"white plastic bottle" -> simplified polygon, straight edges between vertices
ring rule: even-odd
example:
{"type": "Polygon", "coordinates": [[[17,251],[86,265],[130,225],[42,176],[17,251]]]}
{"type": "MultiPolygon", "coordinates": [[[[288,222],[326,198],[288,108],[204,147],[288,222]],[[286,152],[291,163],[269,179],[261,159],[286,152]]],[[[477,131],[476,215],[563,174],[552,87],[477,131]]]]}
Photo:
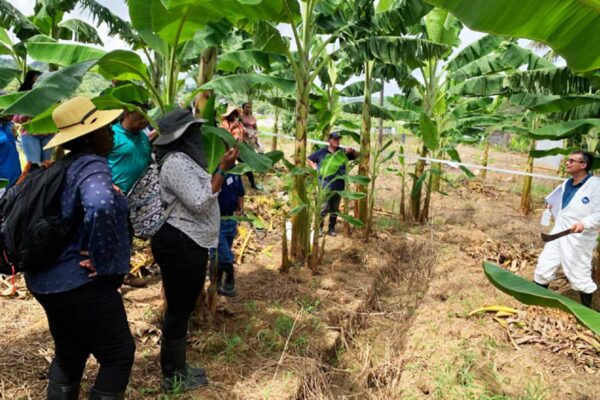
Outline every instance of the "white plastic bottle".
{"type": "Polygon", "coordinates": [[[541,222],[540,222],[542,226],[549,226],[550,224],[552,214],[550,210],[549,209],[545,209],[542,215],[541,222]]]}

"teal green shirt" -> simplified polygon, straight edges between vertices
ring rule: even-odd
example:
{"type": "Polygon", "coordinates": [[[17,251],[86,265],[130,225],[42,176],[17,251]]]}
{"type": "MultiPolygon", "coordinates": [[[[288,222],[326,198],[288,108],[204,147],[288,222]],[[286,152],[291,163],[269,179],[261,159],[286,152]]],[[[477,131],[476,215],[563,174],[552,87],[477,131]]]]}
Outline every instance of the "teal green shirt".
{"type": "Polygon", "coordinates": [[[144,132],[140,132],[136,134],[124,129],[120,123],[112,125],[114,136],[113,140],[114,145],[112,150],[107,157],[109,166],[112,174],[113,183],[121,189],[124,193],[128,193],[139,178],[151,162],[151,154],[152,148],[149,140],[144,132]]]}

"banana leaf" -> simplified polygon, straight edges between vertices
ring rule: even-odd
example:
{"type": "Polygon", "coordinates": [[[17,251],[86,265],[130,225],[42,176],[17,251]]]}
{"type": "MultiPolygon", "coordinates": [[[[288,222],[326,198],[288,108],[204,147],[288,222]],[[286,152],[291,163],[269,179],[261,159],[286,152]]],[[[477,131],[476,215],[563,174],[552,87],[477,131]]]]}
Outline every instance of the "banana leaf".
{"type": "Polygon", "coordinates": [[[238,74],[225,76],[216,78],[208,82],[201,87],[197,89],[198,91],[212,89],[223,95],[234,94],[234,93],[241,94],[248,93],[254,88],[261,85],[278,88],[287,93],[295,93],[295,81],[261,74],[252,73],[250,74],[238,74]]]}
{"type": "Polygon", "coordinates": [[[202,138],[205,155],[208,163],[207,169],[209,173],[215,172],[226,150],[225,145],[219,136],[213,131],[209,131],[202,129],[202,138]]]}
{"type": "Polygon", "coordinates": [[[597,312],[553,291],[543,288],[536,284],[528,280],[524,279],[489,262],[483,262],[484,272],[489,281],[500,290],[514,297],[518,300],[525,304],[557,308],[567,312],[573,314],[578,321],[596,334],[600,336],[600,313],[597,312]]]}
{"type": "Polygon", "coordinates": [[[17,77],[20,75],[21,71],[16,69],[8,68],[0,68],[0,89],[4,88],[6,86],[11,82],[17,77]]]}
{"type": "Polygon", "coordinates": [[[100,49],[78,44],[74,44],[51,42],[27,42],[25,45],[29,56],[37,61],[55,64],[61,66],[68,66],[85,61],[101,58],[107,53],[100,49]]]}
{"type": "Polygon", "coordinates": [[[597,44],[600,40],[600,8],[596,0],[531,0],[527,1],[517,0],[425,0],[430,4],[443,8],[451,12],[466,25],[473,30],[515,37],[532,39],[547,44],[565,59],[570,67],[577,72],[584,72],[600,68],[600,54],[597,50],[597,44]]]}
{"type": "Polygon", "coordinates": [[[132,51],[124,50],[115,50],[106,54],[97,61],[98,65],[98,72],[107,79],[111,80],[111,79],[123,81],[143,80],[145,82],[150,83],[148,69],[138,54],[132,51]]]}
{"type": "Polygon", "coordinates": [[[528,153],[534,158],[540,158],[548,156],[563,155],[567,155],[576,150],[578,150],[574,148],[550,148],[552,149],[540,150],[533,150],[528,153]]]}
{"type": "Polygon", "coordinates": [[[564,139],[579,133],[583,133],[593,127],[600,127],[600,119],[583,119],[579,120],[567,121],[545,126],[530,132],[529,137],[537,140],[540,139],[548,139],[555,140],[564,139]]]}
{"type": "Polygon", "coordinates": [[[450,71],[454,71],[461,67],[474,61],[498,49],[503,39],[502,37],[494,35],[486,35],[463,49],[447,63],[446,69],[450,71]]]}
{"type": "Polygon", "coordinates": [[[326,156],[321,162],[319,166],[319,174],[326,178],[335,175],[338,171],[342,165],[346,164],[349,161],[343,151],[336,151],[335,153],[331,153],[326,156]]]}
{"type": "Polygon", "coordinates": [[[26,92],[14,92],[16,93],[12,93],[0,96],[0,110],[2,110],[9,106],[15,102],[26,94],[26,92]]]}
{"type": "Polygon", "coordinates": [[[345,213],[339,212],[338,215],[339,217],[350,224],[355,227],[361,228],[364,227],[364,223],[360,220],[350,215],[345,213]]]}
{"type": "Polygon", "coordinates": [[[559,96],[545,95],[523,94],[517,94],[510,97],[509,101],[513,103],[527,108],[533,111],[542,113],[557,112],[564,112],[583,105],[590,104],[600,104],[600,97],[596,96],[559,96]]]}
{"type": "Polygon", "coordinates": [[[70,19],[62,21],[58,25],[58,39],[67,40],[74,40],[83,43],[90,43],[103,45],[103,43],[94,27],[87,23],[79,19],[70,19]]]}
{"type": "Polygon", "coordinates": [[[436,126],[432,120],[426,115],[422,114],[419,122],[421,134],[424,143],[429,149],[434,150],[438,149],[440,139],[438,130],[436,126]]]}
{"type": "Polygon", "coordinates": [[[268,73],[270,70],[272,65],[277,62],[285,62],[286,57],[280,54],[269,52],[254,50],[240,50],[219,55],[217,62],[217,70],[230,72],[234,72],[239,68],[246,70],[253,69],[258,66],[268,73]]]}
{"type": "MultiPolygon", "coordinates": [[[[364,93],[364,89],[365,81],[358,81],[348,85],[341,90],[340,93],[341,96],[349,97],[353,97],[362,96],[364,93]]],[[[374,81],[372,84],[371,93],[376,93],[381,91],[383,86],[379,81],[374,81]]]]}
{"type": "Polygon", "coordinates": [[[26,93],[3,111],[7,114],[20,114],[28,116],[35,116],[45,111],[55,103],[72,95],[78,89],[81,84],[83,77],[92,66],[96,64],[97,60],[90,60],[70,66],[42,77],[38,79],[34,88],[26,93]]]}

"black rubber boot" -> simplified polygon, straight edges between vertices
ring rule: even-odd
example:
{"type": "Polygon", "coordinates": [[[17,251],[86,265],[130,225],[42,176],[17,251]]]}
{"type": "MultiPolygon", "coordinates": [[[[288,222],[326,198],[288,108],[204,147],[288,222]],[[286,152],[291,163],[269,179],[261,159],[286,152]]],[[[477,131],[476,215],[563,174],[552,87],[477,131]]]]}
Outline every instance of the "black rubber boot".
{"type": "Polygon", "coordinates": [[[221,294],[228,297],[233,297],[237,295],[235,288],[234,268],[232,262],[227,264],[222,264],[225,272],[225,280],[219,292],[221,294]]]}
{"type": "Polygon", "coordinates": [[[163,391],[170,392],[174,390],[181,391],[188,391],[204,385],[209,384],[204,369],[197,369],[189,367],[186,363],[186,346],[187,348],[186,337],[175,340],[171,340],[163,338],[161,342],[161,353],[160,358],[163,377],[163,391]]]}
{"type": "Polygon", "coordinates": [[[79,395],[80,389],[80,382],[69,384],[65,384],[54,382],[50,380],[48,384],[47,395],[47,400],[77,400],[79,395]]]}
{"type": "Polygon", "coordinates": [[[94,388],[92,388],[89,394],[88,400],[124,400],[125,398],[125,391],[120,392],[116,393],[111,393],[100,391],[94,388]]]}
{"type": "Polygon", "coordinates": [[[534,283],[535,283],[539,286],[544,288],[547,289],[549,288],[549,284],[541,284],[537,282],[534,281],[534,283]]]}
{"type": "Polygon", "coordinates": [[[335,231],[335,227],[337,219],[337,215],[335,213],[331,213],[329,217],[328,232],[329,235],[333,237],[337,236],[337,235],[335,231]]]}
{"type": "Polygon", "coordinates": [[[581,301],[581,304],[589,308],[592,308],[592,305],[593,293],[589,293],[579,292],[581,301]]]}

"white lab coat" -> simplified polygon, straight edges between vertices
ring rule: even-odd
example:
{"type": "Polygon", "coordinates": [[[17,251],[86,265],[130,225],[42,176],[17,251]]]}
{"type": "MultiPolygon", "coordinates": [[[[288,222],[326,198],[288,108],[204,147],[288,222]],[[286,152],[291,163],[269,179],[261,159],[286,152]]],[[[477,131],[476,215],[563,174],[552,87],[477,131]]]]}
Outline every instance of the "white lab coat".
{"type": "MultiPolygon", "coordinates": [[[[557,269],[561,266],[572,287],[576,290],[586,293],[593,293],[598,288],[592,278],[592,259],[594,250],[597,244],[598,230],[600,226],[600,178],[590,177],[575,194],[567,206],[563,210],[561,203],[561,208],[556,217],[556,221],[551,233],[557,233],[568,229],[578,222],[582,222],[586,229],[581,233],[572,234],[547,243],[539,257],[534,277],[535,281],[541,284],[547,284],[554,279],[557,269]]],[[[564,194],[566,182],[562,184],[564,194]]]]}

